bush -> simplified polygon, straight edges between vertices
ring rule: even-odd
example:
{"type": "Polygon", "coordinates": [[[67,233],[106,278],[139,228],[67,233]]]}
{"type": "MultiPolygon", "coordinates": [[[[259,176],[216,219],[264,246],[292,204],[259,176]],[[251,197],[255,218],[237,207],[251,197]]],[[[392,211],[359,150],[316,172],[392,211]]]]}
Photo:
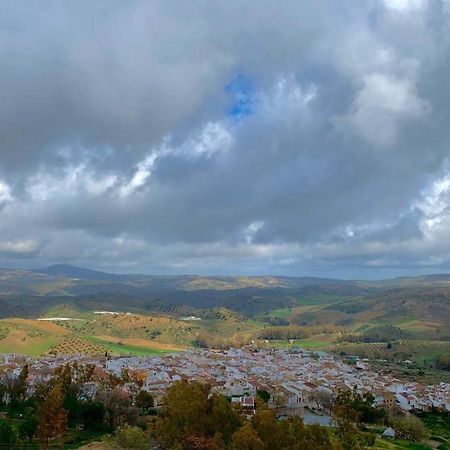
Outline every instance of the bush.
{"type": "Polygon", "coordinates": [[[141,449],[149,448],[149,442],[144,432],[141,428],[137,427],[132,427],[126,426],[118,429],[116,433],[116,437],[114,439],[114,443],[117,448],[124,449],[141,449]]]}

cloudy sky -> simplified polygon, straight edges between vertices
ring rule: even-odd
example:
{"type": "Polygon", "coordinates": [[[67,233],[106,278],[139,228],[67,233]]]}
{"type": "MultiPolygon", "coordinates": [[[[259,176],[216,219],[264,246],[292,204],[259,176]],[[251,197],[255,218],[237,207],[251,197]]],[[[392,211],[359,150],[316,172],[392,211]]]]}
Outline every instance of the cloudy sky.
{"type": "Polygon", "coordinates": [[[295,0],[282,2],[241,0],[138,0],[2,1],[0,5],[0,266],[32,268],[63,262],[116,272],[167,273],[324,275],[351,278],[367,278],[450,271],[450,0],[295,0]]]}

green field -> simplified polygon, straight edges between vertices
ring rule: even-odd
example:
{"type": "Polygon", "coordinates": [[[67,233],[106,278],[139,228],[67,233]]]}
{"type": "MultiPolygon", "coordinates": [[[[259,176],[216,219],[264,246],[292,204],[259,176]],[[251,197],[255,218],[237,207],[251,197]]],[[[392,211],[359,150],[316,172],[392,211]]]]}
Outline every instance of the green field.
{"type": "Polygon", "coordinates": [[[416,443],[410,441],[406,441],[401,439],[386,439],[378,438],[373,449],[402,450],[400,449],[413,450],[429,450],[433,447],[429,447],[428,445],[416,443]]]}
{"type": "Polygon", "coordinates": [[[84,338],[94,344],[101,345],[107,349],[110,353],[115,354],[124,355],[143,356],[158,355],[162,355],[174,352],[176,350],[167,350],[155,348],[139,346],[135,345],[124,344],[113,342],[109,342],[102,339],[99,339],[93,336],[88,336],[84,338]]]}
{"type": "Polygon", "coordinates": [[[17,346],[12,345],[8,342],[4,342],[0,341],[0,353],[15,353],[24,354],[28,356],[36,357],[45,354],[58,343],[57,339],[50,337],[49,338],[37,339],[30,340],[22,342],[17,346]]]}
{"type": "Polygon", "coordinates": [[[330,347],[330,341],[315,339],[297,339],[291,344],[289,340],[273,340],[269,341],[269,346],[276,348],[295,347],[293,346],[300,347],[305,349],[314,350],[324,350],[330,347]]]}

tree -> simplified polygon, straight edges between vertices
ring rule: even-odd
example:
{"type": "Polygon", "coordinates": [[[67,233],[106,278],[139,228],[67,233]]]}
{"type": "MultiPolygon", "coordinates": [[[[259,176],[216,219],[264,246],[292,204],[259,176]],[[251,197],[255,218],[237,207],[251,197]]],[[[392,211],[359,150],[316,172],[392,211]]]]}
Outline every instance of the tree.
{"type": "Polygon", "coordinates": [[[19,425],[19,434],[21,438],[25,439],[32,440],[36,432],[38,422],[33,408],[27,408],[24,415],[23,420],[19,425]]]}
{"type": "Polygon", "coordinates": [[[269,392],[265,390],[257,390],[256,394],[257,396],[258,397],[266,403],[270,400],[270,396],[271,397],[269,392]]]}
{"type": "Polygon", "coordinates": [[[252,420],[252,423],[259,437],[264,444],[265,448],[273,450],[283,449],[286,442],[286,433],[283,429],[283,422],[278,422],[276,418],[275,411],[271,409],[259,409],[254,416],[252,420]]]}
{"type": "Polygon", "coordinates": [[[50,386],[55,385],[59,385],[61,388],[63,399],[63,406],[68,414],[68,419],[72,424],[78,419],[82,402],[89,400],[89,398],[85,391],[86,384],[93,380],[93,377],[95,366],[90,364],[79,364],[76,360],[75,362],[62,365],[56,368],[50,381],[50,386]]]}
{"type": "Polygon", "coordinates": [[[85,429],[95,430],[99,430],[104,427],[105,415],[105,406],[100,402],[89,401],[81,403],[79,414],[79,419],[84,425],[85,429]]]}
{"type": "Polygon", "coordinates": [[[349,390],[341,391],[337,396],[333,408],[334,419],[337,425],[336,434],[344,450],[354,450],[364,448],[372,439],[370,434],[361,432],[364,422],[375,421],[375,417],[378,417],[382,413],[372,406],[374,398],[369,392],[361,396],[355,389],[353,391],[349,390]]]}
{"type": "Polygon", "coordinates": [[[330,411],[333,404],[333,397],[332,393],[326,390],[315,390],[314,392],[313,390],[311,397],[315,402],[318,408],[322,407],[325,410],[330,411]]]}
{"type": "Polygon", "coordinates": [[[105,408],[105,416],[110,429],[113,430],[125,425],[136,425],[139,419],[138,408],[132,404],[132,400],[128,393],[119,387],[112,389],[105,389],[99,392],[96,400],[102,403],[105,408]]]}
{"type": "Polygon", "coordinates": [[[22,366],[22,368],[18,376],[16,377],[9,376],[6,380],[6,393],[9,397],[9,403],[12,408],[17,408],[20,403],[24,402],[28,386],[27,382],[28,374],[28,365],[22,366]]]}
{"type": "Polygon", "coordinates": [[[417,442],[421,441],[423,435],[425,431],[424,423],[417,417],[413,415],[409,416],[402,417],[400,418],[394,419],[393,423],[394,427],[399,435],[404,438],[412,440],[417,442]]]}
{"type": "Polygon", "coordinates": [[[169,389],[166,395],[165,400],[164,416],[158,420],[157,424],[158,434],[165,445],[169,448],[174,447],[177,442],[179,443],[186,437],[192,435],[208,435],[208,423],[209,419],[205,413],[208,409],[208,402],[209,386],[198,383],[188,383],[183,381],[174,383],[169,389]]]}
{"type": "Polygon", "coordinates": [[[13,448],[13,447],[16,442],[17,438],[15,433],[13,429],[9,423],[7,422],[1,422],[0,425],[0,446],[3,448],[13,448]]]}
{"type": "Polygon", "coordinates": [[[443,355],[441,354],[437,356],[435,362],[435,368],[441,370],[450,371],[450,355],[443,355]]]}
{"type": "Polygon", "coordinates": [[[246,421],[243,426],[232,435],[231,446],[231,450],[264,450],[264,445],[262,441],[259,437],[257,433],[250,422],[246,421]]]}
{"type": "Polygon", "coordinates": [[[203,448],[207,445],[211,447],[229,443],[233,434],[241,426],[241,419],[228,401],[221,395],[209,395],[210,386],[199,383],[176,382],[170,387],[165,398],[165,405],[162,416],[158,418],[156,425],[157,436],[164,448],[177,448],[177,444],[183,448],[203,448]]]}
{"type": "Polygon", "coordinates": [[[286,394],[282,393],[279,393],[274,396],[274,401],[275,405],[277,408],[281,408],[285,406],[288,399],[287,398],[286,394]]]}
{"type": "Polygon", "coordinates": [[[116,432],[114,442],[118,448],[123,449],[136,449],[140,450],[147,449],[150,447],[148,438],[142,430],[138,427],[134,426],[132,427],[128,426],[124,426],[119,428],[116,432]]]}
{"type": "Polygon", "coordinates": [[[136,395],[135,400],[135,406],[139,408],[140,409],[142,413],[147,414],[152,407],[153,409],[154,404],[154,400],[152,395],[148,392],[143,390],[140,390],[138,394],[136,395]]]}
{"type": "Polygon", "coordinates": [[[39,441],[47,446],[50,439],[61,436],[65,433],[67,426],[67,413],[63,408],[62,388],[58,385],[53,386],[46,397],[37,407],[36,413],[38,424],[37,422],[36,434],[39,441]]]}
{"type": "Polygon", "coordinates": [[[290,436],[289,448],[293,450],[301,450],[305,449],[312,450],[331,450],[332,446],[328,432],[326,428],[316,424],[308,426],[304,426],[302,419],[294,416],[289,425],[289,438],[290,436]]]}
{"type": "Polygon", "coordinates": [[[0,379],[0,406],[2,406],[6,405],[7,401],[7,387],[4,379],[0,379]]]}
{"type": "Polygon", "coordinates": [[[220,433],[225,443],[229,443],[234,432],[239,429],[242,424],[242,420],[235,410],[232,407],[230,403],[224,396],[215,394],[209,400],[209,412],[207,412],[210,419],[210,426],[209,435],[213,434],[220,433]]]}
{"type": "Polygon", "coordinates": [[[186,437],[183,441],[182,446],[183,450],[225,450],[222,440],[220,435],[213,436],[195,435],[191,435],[186,437]]]}
{"type": "Polygon", "coordinates": [[[341,418],[345,417],[350,418],[360,429],[362,423],[374,423],[380,420],[385,414],[383,410],[378,409],[373,406],[374,400],[374,396],[370,393],[359,394],[355,389],[353,390],[345,390],[340,392],[335,399],[333,411],[335,415],[341,418]]]}

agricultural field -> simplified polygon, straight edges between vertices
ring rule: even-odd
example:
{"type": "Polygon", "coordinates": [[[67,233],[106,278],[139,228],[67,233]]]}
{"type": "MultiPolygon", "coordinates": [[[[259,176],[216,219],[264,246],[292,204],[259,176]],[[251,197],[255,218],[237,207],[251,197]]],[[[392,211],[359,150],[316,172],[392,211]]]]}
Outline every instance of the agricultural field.
{"type": "Polygon", "coordinates": [[[89,356],[103,354],[107,351],[113,354],[126,354],[141,355],[165,353],[186,348],[185,342],[189,342],[193,335],[189,323],[172,319],[173,318],[122,314],[103,316],[91,314],[83,314],[84,319],[77,318],[73,320],[54,320],[8,319],[0,321],[0,353],[19,353],[31,356],[37,356],[45,354],[63,355],[84,354],[89,356]]]}
{"type": "Polygon", "coordinates": [[[422,363],[431,361],[437,355],[450,353],[450,341],[432,341],[410,340],[403,340],[398,342],[354,343],[338,343],[333,346],[334,351],[348,355],[356,355],[362,357],[371,359],[404,360],[409,360],[422,363]]]}
{"type": "Polygon", "coordinates": [[[120,355],[129,354],[137,356],[145,356],[172,353],[186,349],[183,347],[179,347],[169,344],[163,344],[149,341],[142,339],[120,339],[109,336],[90,336],[85,338],[85,339],[93,344],[97,345],[108,351],[109,354],[116,354],[120,355]]]}
{"type": "Polygon", "coordinates": [[[66,355],[77,355],[96,356],[105,354],[106,350],[106,347],[95,343],[89,342],[88,340],[77,337],[70,337],[49,350],[49,354],[57,356],[66,355]]]}
{"type": "Polygon", "coordinates": [[[287,348],[298,347],[309,350],[320,350],[327,351],[332,349],[333,345],[333,338],[330,336],[318,335],[311,338],[305,339],[283,340],[270,340],[267,346],[275,348],[287,348]]]}
{"type": "Polygon", "coordinates": [[[47,353],[53,347],[63,340],[70,333],[62,327],[50,322],[41,322],[36,320],[24,319],[12,319],[7,321],[0,321],[0,352],[5,353],[11,352],[20,353],[32,356],[37,356],[47,353]]]}
{"type": "Polygon", "coordinates": [[[92,312],[81,313],[73,308],[62,305],[63,306],[50,309],[41,320],[31,319],[0,319],[0,352],[7,353],[17,352],[32,356],[47,354],[64,355],[80,354],[93,355],[103,354],[107,351],[111,354],[129,354],[141,356],[166,353],[183,350],[190,346],[199,334],[209,335],[222,339],[238,339],[249,340],[257,330],[259,325],[235,313],[222,309],[213,310],[202,321],[186,321],[159,314],[116,313],[112,314],[96,314],[92,312]]]}
{"type": "Polygon", "coordinates": [[[67,348],[61,344],[71,338],[78,338],[116,353],[144,354],[196,346],[217,347],[247,345],[281,347],[298,346],[306,348],[392,361],[410,360],[425,367],[431,367],[437,355],[450,353],[450,292],[447,278],[423,277],[372,282],[330,280],[314,278],[252,277],[183,277],[119,276],[65,266],[56,266],[38,272],[8,271],[0,272],[0,286],[11,293],[0,298],[0,352],[16,351],[30,355],[44,354],[55,348],[57,352],[67,348]],[[271,333],[275,327],[288,327],[301,332],[290,334],[271,333]],[[24,285],[34,293],[32,297],[14,296],[24,285]],[[73,320],[38,321],[38,318],[68,318],[73,320]],[[109,311],[115,314],[98,315],[93,311],[109,311]],[[202,319],[194,321],[179,319],[194,316],[202,319]],[[296,338],[292,343],[288,336],[296,338]]]}
{"type": "Polygon", "coordinates": [[[390,439],[378,438],[375,444],[374,449],[398,450],[430,450],[433,448],[428,445],[421,443],[416,443],[400,439],[390,439]]]}

